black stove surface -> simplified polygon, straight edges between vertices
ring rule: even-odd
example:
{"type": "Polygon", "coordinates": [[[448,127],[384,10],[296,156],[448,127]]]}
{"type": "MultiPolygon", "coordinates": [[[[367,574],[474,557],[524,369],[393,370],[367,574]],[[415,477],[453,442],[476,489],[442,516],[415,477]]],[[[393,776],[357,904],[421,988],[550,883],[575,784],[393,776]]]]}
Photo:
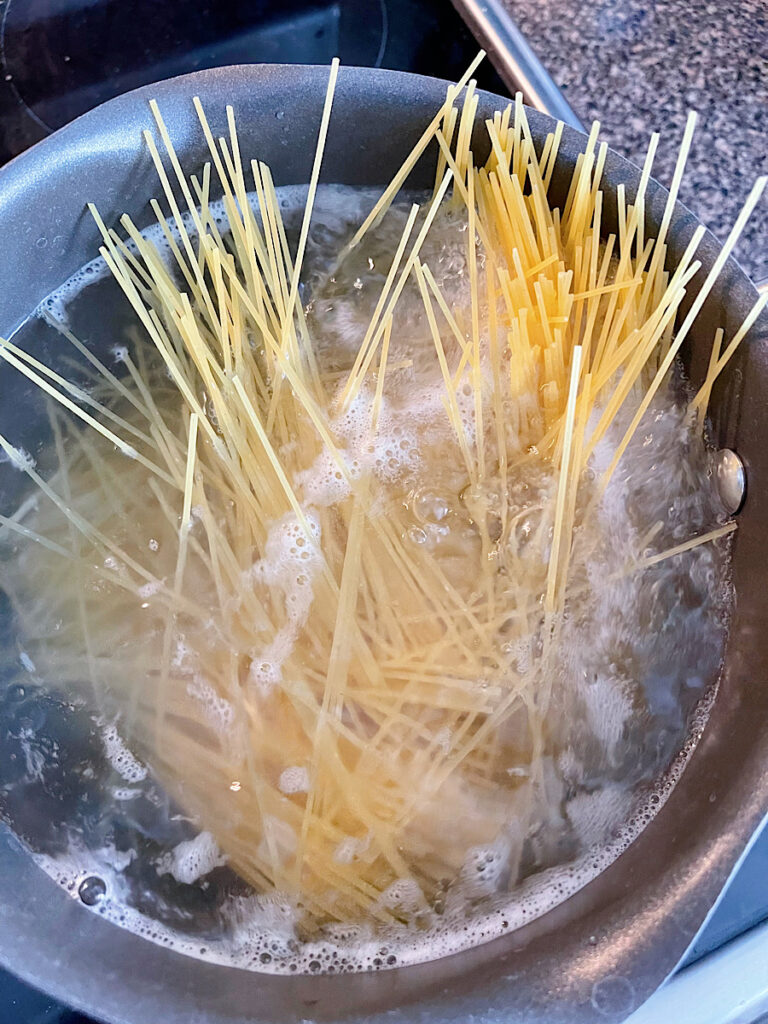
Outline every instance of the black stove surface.
{"type": "MultiPolygon", "coordinates": [[[[477,52],[478,44],[448,0],[175,0],[169,3],[145,0],[0,0],[0,163],[7,160],[62,125],[109,98],[142,85],[194,70],[238,63],[328,63],[337,55],[343,64],[404,70],[450,79],[458,79],[477,52]]],[[[507,92],[488,61],[476,74],[480,87],[503,93],[507,92]]]]}
{"type": "MultiPolygon", "coordinates": [[[[456,80],[474,57],[479,46],[448,0],[172,0],[161,4],[155,0],[0,0],[0,165],[57,128],[105,100],[140,85],[198,69],[237,63],[271,62],[328,64],[333,56],[339,56],[343,64],[382,67],[456,80]]],[[[752,848],[735,880],[692,951],[689,962],[700,957],[768,917],[768,831],[752,848]]],[[[47,997],[0,970],[0,1024],[97,1024],[47,997]]],[[[508,91],[487,61],[477,73],[479,87],[504,94],[508,91]]]]}

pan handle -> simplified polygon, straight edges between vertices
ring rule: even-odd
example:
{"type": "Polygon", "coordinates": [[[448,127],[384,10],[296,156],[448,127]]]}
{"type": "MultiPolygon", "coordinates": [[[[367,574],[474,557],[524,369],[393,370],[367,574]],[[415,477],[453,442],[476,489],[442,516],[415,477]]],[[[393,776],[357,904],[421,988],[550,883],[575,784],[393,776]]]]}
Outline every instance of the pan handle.
{"type": "Polygon", "coordinates": [[[521,91],[526,102],[535,108],[583,132],[584,127],[547,71],[509,15],[498,0],[452,0],[454,6],[486,52],[499,75],[512,92],[521,91]]]}

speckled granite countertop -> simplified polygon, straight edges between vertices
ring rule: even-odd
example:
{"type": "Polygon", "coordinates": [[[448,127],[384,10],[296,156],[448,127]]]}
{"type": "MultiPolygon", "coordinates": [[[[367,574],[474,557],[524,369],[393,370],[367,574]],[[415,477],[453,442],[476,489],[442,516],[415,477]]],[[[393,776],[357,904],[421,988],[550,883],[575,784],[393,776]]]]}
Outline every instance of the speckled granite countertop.
{"type": "MultiPolygon", "coordinates": [[[[581,120],[587,125],[596,118],[602,123],[602,138],[623,155],[641,164],[651,131],[660,131],[661,138],[653,174],[668,185],[688,110],[697,109],[700,119],[680,197],[721,240],[727,234],[756,177],[768,171],[768,0],[528,0],[503,0],[503,3],[581,120]]],[[[736,255],[755,281],[768,280],[768,196],[764,196],[739,243],[736,255]]]]}

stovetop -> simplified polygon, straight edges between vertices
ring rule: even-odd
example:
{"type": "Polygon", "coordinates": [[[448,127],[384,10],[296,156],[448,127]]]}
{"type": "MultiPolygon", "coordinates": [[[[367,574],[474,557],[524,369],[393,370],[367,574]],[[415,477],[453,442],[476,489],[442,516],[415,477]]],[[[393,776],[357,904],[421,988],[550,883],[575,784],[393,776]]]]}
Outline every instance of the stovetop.
{"type": "MultiPolygon", "coordinates": [[[[271,62],[327,64],[336,55],[346,64],[406,70],[456,80],[477,52],[477,41],[447,0],[206,0],[26,0],[0,0],[0,165],[96,104],[140,85],[190,71],[229,64],[271,62]]],[[[687,963],[694,963],[768,917],[768,830],[749,853],[730,888],[691,951],[687,963]]],[[[11,1024],[95,1024],[91,1019],[72,1011],[0,970],[0,1022],[11,1024]]],[[[479,87],[503,94],[509,91],[487,61],[477,73],[479,87]]]]}
{"type": "MultiPolygon", "coordinates": [[[[271,62],[328,64],[335,55],[345,64],[404,70],[450,79],[459,78],[479,48],[476,41],[448,0],[174,0],[169,3],[137,0],[0,0],[0,161],[4,161],[92,107],[132,88],[187,72],[229,64],[271,62]]],[[[502,93],[506,89],[487,61],[477,74],[479,86],[502,93]]]]}

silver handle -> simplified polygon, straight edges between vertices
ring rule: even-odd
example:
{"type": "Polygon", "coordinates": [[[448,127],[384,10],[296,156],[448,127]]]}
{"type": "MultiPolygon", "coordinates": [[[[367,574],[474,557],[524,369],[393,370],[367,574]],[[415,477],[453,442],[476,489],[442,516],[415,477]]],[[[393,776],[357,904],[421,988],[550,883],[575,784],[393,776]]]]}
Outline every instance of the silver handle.
{"type": "Polygon", "coordinates": [[[581,131],[584,127],[547,71],[509,15],[497,0],[452,0],[454,6],[472,31],[481,46],[487,51],[489,59],[506,85],[514,92],[520,89],[526,102],[537,109],[581,131]]]}

